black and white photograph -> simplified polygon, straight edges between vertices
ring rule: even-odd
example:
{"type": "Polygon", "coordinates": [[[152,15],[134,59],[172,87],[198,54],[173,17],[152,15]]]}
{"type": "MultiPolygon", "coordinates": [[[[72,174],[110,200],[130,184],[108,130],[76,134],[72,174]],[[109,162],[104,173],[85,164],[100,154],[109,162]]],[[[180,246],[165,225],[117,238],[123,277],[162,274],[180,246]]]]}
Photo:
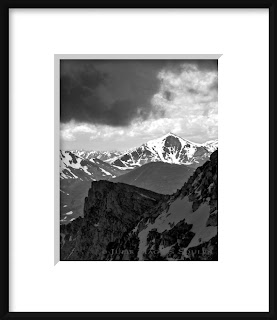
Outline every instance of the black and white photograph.
{"type": "Polygon", "coordinates": [[[217,138],[218,130],[217,116],[218,110],[218,60],[170,60],[60,60],[60,260],[130,260],[134,261],[143,260],[218,260],[217,251],[218,206],[217,199],[218,163],[217,156],[218,142],[217,138]]]}
{"type": "Polygon", "coordinates": [[[102,260],[106,261],[121,260],[133,261],[150,260],[162,261],[175,260],[218,260],[218,183],[218,60],[82,60],[60,60],[60,260],[102,260]]]}

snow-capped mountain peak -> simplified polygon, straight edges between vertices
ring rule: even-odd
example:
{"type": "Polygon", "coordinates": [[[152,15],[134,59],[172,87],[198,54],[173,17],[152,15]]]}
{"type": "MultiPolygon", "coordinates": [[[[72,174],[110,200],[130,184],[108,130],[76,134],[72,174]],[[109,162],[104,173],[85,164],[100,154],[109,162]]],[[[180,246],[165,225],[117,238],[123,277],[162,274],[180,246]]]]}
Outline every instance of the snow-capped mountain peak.
{"type": "Polygon", "coordinates": [[[120,167],[135,167],[143,165],[149,162],[155,162],[160,161],[168,163],[190,165],[194,163],[203,163],[203,160],[207,160],[211,152],[217,149],[217,145],[213,144],[210,140],[207,145],[192,142],[186,139],[184,139],[171,132],[159,138],[151,140],[141,145],[140,147],[131,149],[111,163],[120,167]]]}

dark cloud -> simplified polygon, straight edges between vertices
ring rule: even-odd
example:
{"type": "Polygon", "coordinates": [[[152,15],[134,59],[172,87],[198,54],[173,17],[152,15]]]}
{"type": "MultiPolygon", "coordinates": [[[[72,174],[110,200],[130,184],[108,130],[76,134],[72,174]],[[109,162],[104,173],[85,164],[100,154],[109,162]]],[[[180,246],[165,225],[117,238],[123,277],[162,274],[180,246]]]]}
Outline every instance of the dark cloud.
{"type": "Polygon", "coordinates": [[[61,63],[61,94],[60,98],[61,108],[61,122],[65,123],[71,120],[78,122],[82,122],[115,126],[127,126],[135,119],[140,119],[144,120],[148,118],[150,114],[160,116],[159,112],[151,105],[151,99],[158,90],[160,84],[157,75],[163,63],[150,61],[114,61],[70,60],[63,60],[61,63]]]}
{"type": "MultiPolygon", "coordinates": [[[[165,111],[160,111],[151,104],[151,100],[154,94],[159,91],[161,83],[157,76],[162,69],[169,70],[173,72],[182,72],[184,64],[195,64],[199,70],[217,70],[217,60],[106,60],[62,60],[60,68],[60,108],[61,122],[66,123],[72,120],[80,123],[103,124],[113,126],[127,126],[134,120],[138,119],[145,120],[151,116],[156,117],[163,117],[165,111]]],[[[173,95],[169,91],[165,93],[165,98],[170,101],[173,95]]]]}

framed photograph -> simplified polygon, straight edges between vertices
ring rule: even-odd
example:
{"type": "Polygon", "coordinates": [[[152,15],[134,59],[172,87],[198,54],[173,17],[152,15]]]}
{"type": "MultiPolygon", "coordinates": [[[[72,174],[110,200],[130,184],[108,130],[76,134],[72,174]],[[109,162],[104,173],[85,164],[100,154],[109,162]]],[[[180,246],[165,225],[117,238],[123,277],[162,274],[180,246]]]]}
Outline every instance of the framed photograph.
{"type": "Polygon", "coordinates": [[[254,9],[247,3],[204,6],[200,3],[188,4],[187,8],[135,8],[92,8],[86,3],[59,3],[19,4],[5,0],[2,9],[5,50],[3,54],[4,101],[3,132],[6,137],[5,178],[6,205],[0,231],[3,257],[1,276],[1,317],[68,317],[72,318],[117,317],[252,317],[274,318],[273,265],[273,182],[270,176],[273,162],[273,115],[274,39],[273,34],[274,2],[257,2],[254,9]]]}
{"type": "Polygon", "coordinates": [[[60,111],[60,181],[58,191],[60,195],[58,221],[60,225],[60,261],[91,261],[218,261],[218,161],[217,157],[218,141],[217,137],[218,129],[218,59],[207,58],[189,59],[185,56],[143,56],[82,56],[57,57],[57,90],[59,94],[55,110],[60,111]]]}

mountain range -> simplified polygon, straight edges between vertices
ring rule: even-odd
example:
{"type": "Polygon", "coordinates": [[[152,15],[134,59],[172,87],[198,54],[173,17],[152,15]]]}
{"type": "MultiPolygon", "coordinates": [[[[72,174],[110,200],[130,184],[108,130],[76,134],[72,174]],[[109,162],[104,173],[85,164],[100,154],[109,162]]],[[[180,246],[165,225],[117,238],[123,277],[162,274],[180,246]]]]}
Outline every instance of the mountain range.
{"type": "Polygon", "coordinates": [[[91,181],[107,180],[132,185],[162,194],[172,194],[184,184],[192,174],[196,168],[200,166],[208,160],[212,152],[217,149],[218,145],[217,140],[209,141],[203,144],[194,143],[179,137],[172,133],[166,135],[154,140],[149,141],[137,148],[134,148],[125,152],[93,151],[76,150],[68,151],[60,151],[60,212],[61,216],[60,220],[61,224],[66,224],[80,216],[83,216],[83,208],[84,200],[90,187],[91,181]]]}
{"type": "Polygon", "coordinates": [[[93,151],[79,150],[72,150],[72,154],[73,153],[82,158],[85,159],[91,160],[92,159],[98,159],[109,163],[114,161],[115,160],[123,154],[123,152],[117,151],[97,151],[91,150],[93,151]]]}

